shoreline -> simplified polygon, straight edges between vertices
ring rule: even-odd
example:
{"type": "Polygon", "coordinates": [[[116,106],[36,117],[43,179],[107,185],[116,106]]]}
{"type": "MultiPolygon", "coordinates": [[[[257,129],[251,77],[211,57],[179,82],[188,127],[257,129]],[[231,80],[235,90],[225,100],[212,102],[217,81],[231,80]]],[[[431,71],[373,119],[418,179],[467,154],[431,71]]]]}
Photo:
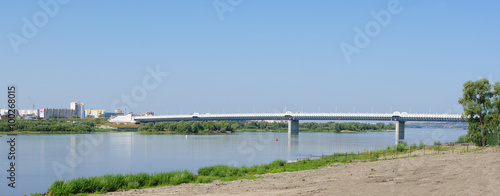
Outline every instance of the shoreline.
{"type": "Polygon", "coordinates": [[[500,171],[496,163],[500,162],[500,147],[490,147],[467,153],[450,153],[411,157],[368,162],[338,163],[316,169],[288,172],[263,174],[257,179],[246,179],[230,181],[214,181],[206,184],[190,183],[173,186],[168,186],[113,192],[100,195],[112,195],[116,196],[125,195],[236,195],[332,195],[337,194],[344,195],[348,194],[361,195],[412,195],[416,194],[449,195],[463,194],[468,195],[496,195],[500,189],[500,171]]]}
{"type": "MultiPolygon", "coordinates": [[[[72,192],[74,193],[99,193],[99,186],[111,186],[117,188],[108,191],[122,191],[123,185],[129,185],[124,187],[126,190],[136,187],[140,190],[147,189],[151,187],[161,188],[167,185],[177,185],[181,186],[186,183],[212,183],[217,180],[230,181],[261,178],[263,176],[270,173],[284,173],[314,169],[320,169],[326,167],[331,167],[340,164],[347,164],[363,162],[383,162],[387,160],[391,160],[414,157],[418,155],[440,154],[440,149],[442,153],[461,153],[470,150],[463,145],[446,147],[438,146],[421,146],[411,151],[410,146],[404,145],[398,146],[396,151],[396,145],[390,148],[364,152],[352,153],[338,153],[331,155],[325,155],[316,159],[305,159],[292,162],[281,160],[276,160],[268,164],[255,165],[248,167],[236,167],[224,165],[216,165],[204,167],[198,169],[198,174],[191,173],[186,170],[179,173],[181,170],[166,172],[156,172],[153,174],[142,173],[132,174],[122,174],[95,176],[82,179],[74,179],[66,181],[54,181],[50,189],[51,191],[55,191],[59,194],[71,194],[71,192],[62,191],[68,186],[81,188],[89,186],[90,183],[98,189],[84,189],[88,191],[95,190],[90,192],[72,192]],[[177,176],[173,182],[169,177],[165,178],[165,176],[177,176]],[[128,176],[128,180],[124,180],[123,176],[128,176]],[[131,183],[136,185],[130,187],[131,183]]],[[[477,151],[475,147],[470,151],[477,151]]]]}
{"type": "MultiPolygon", "coordinates": [[[[236,131],[229,133],[224,133],[220,132],[214,133],[190,133],[172,132],[168,131],[158,132],[143,132],[135,130],[125,129],[104,129],[100,130],[96,129],[96,131],[83,133],[81,132],[66,132],[62,131],[54,132],[49,131],[49,132],[16,131],[10,132],[0,132],[0,134],[81,134],[104,133],[120,132],[118,133],[126,132],[136,132],[142,134],[151,134],[180,135],[214,135],[223,134],[244,133],[248,132],[255,133],[287,133],[287,131],[259,131],[261,130],[251,131],[247,130],[243,131],[236,131]]],[[[393,132],[396,130],[383,130],[363,131],[355,131],[343,130],[339,132],[325,131],[300,131],[306,133],[335,133],[333,134],[342,133],[356,133],[379,132],[393,132]]]]}
{"type": "MultiPolygon", "coordinates": [[[[192,133],[172,132],[167,131],[157,132],[145,132],[135,131],[142,134],[180,134],[195,135],[199,134],[200,135],[224,134],[241,133],[249,132],[268,133],[286,133],[289,131],[285,130],[281,130],[277,131],[271,130],[272,131],[258,130],[239,130],[229,133],[192,133]]],[[[339,132],[329,131],[322,131],[306,130],[303,130],[298,132],[309,133],[356,133],[377,132],[393,132],[396,130],[369,130],[357,131],[343,130],[339,132]]]]}

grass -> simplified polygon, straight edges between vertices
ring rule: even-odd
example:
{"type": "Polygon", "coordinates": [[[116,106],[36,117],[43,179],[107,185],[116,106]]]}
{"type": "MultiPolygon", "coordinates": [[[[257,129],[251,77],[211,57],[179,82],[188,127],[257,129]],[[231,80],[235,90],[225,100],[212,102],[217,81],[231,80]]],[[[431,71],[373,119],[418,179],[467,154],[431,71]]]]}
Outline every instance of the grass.
{"type": "MultiPolygon", "coordinates": [[[[69,131],[8,131],[6,132],[0,132],[0,134],[88,134],[87,132],[83,132],[69,131]]],[[[92,133],[91,131],[90,133],[92,133]]]]}
{"type": "MultiPolygon", "coordinates": [[[[178,185],[184,183],[209,183],[214,180],[229,181],[244,179],[256,179],[260,174],[271,173],[290,172],[303,170],[316,169],[338,163],[347,163],[355,161],[359,161],[363,162],[380,160],[378,157],[391,155],[408,153],[411,147],[412,151],[425,148],[422,142],[419,145],[413,144],[409,146],[404,142],[397,145],[389,146],[385,149],[371,151],[346,153],[337,153],[332,155],[322,156],[317,159],[306,159],[288,163],[283,160],[276,160],[268,164],[254,165],[249,167],[245,166],[238,167],[225,165],[216,165],[199,168],[196,175],[186,170],[182,171],[163,172],[152,174],[142,173],[121,175],[123,174],[97,176],[84,178],[83,177],[65,181],[59,180],[54,182],[48,190],[49,195],[82,195],[103,193],[120,190],[137,189],[169,185],[178,185]]],[[[441,150],[447,149],[436,144],[431,147],[426,147],[426,149],[432,149],[437,148],[441,150]]],[[[406,156],[400,157],[396,156],[391,159],[407,158],[406,156]]],[[[37,193],[31,195],[44,195],[44,193],[37,193]]]]}
{"type": "Polygon", "coordinates": [[[124,190],[169,185],[178,185],[184,183],[195,182],[195,177],[190,171],[174,171],[170,172],[163,172],[152,174],[142,173],[121,175],[123,174],[98,176],[83,178],[78,178],[66,181],[60,180],[55,181],[49,188],[48,191],[49,195],[73,195],[80,194],[103,193],[120,190],[124,190]]]}
{"type": "MultiPolygon", "coordinates": [[[[254,165],[249,167],[244,166],[238,167],[223,165],[217,165],[200,168],[197,175],[187,171],[180,171],[166,172],[151,174],[143,173],[122,175],[122,174],[78,178],[66,181],[58,180],[53,183],[48,190],[49,195],[76,195],[97,194],[120,190],[136,189],[169,185],[176,185],[184,183],[208,183],[214,180],[230,181],[241,179],[255,179],[259,175],[267,173],[273,173],[297,171],[301,170],[316,169],[334,163],[346,163],[351,161],[356,158],[368,160],[372,160],[379,157],[372,154],[365,153],[360,155],[352,153],[345,153],[328,156],[324,156],[318,159],[310,160],[302,160],[288,164],[285,160],[276,160],[269,164],[254,165]]],[[[44,195],[39,193],[31,195],[44,195]]]]}

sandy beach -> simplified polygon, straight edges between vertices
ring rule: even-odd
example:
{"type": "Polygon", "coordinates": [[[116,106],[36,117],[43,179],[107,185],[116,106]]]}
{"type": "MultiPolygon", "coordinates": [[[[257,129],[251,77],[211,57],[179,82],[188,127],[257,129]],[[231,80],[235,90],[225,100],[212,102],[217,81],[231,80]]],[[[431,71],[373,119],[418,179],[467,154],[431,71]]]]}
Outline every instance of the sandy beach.
{"type": "MultiPolygon", "coordinates": [[[[239,195],[367,195],[498,195],[500,191],[500,147],[494,147],[475,152],[463,153],[452,153],[428,155],[431,151],[427,151],[425,156],[412,157],[401,159],[385,160],[370,162],[361,162],[345,164],[336,164],[315,170],[309,170],[271,174],[264,174],[261,178],[252,180],[241,180],[225,182],[217,181],[206,184],[184,184],[177,186],[169,186],[109,193],[103,195],[239,195]]],[[[423,154],[421,151],[414,154],[423,154]]]]}

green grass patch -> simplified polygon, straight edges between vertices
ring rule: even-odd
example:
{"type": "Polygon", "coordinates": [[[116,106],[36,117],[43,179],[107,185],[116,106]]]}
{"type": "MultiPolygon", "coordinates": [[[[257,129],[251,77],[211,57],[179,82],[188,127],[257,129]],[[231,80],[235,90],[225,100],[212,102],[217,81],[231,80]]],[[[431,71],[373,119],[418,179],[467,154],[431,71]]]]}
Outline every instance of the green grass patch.
{"type": "Polygon", "coordinates": [[[195,182],[195,177],[190,171],[173,171],[171,172],[163,172],[152,174],[143,173],[122,175],[122,174],[98,176],[84,178],[84,177],[65,181],[61,180],[54,181],[48,190],[49,194],[54,195],[72,195],[84,193],[87,194],[95,193],[95,194],[121,190],[135,189],[168,185],[178,185],[184,183],[195,182]]]}
{"type": "Polygon", "coordinates": [[[65,181],[61,180],[55,181],[48,190],[49,194],[58,195],[97,194],[120,190],[136,189],[169,185],[176,185],[184,183],[209,183],[215,180],[230,181],[242,179],[256,179],[259,175],[267,173],[274,173],[298,171],[302,170],[317,169],[333,163],[346,163],[350,162],[354,159],[371,160],[378,158],[378,155],[367,152],[357,154],[353,153],[345,153],[328,156],[324,156],[320,158],[311,160],[301,160],[296,162],[288,163],[283,160],[276,160],[268,164],[254,165],[249,167],[245,166],[238,167],[223,165],[218,165],[203,167],[198,170],[198,176],[188,171],[182,171],[164,172],[152,174],[142,173],[121,175],[123,174],[97,176],[93,177],[83,177],[65,181]]]}
{"type": "MultiPolygon", "coordinates": [[[[103,193],[120,190],[137,189],[169,185],[178,185],[184,183],[209,183],[215,180],[228,181],[243,179],[253,179],[258,178],[260,174],[271,173],[290,172],[303,170],[316,169],[338,163],[349,163],[354,161],[365,162],[379,160],[379,157],[407,153],[411,151],[423,149],[424,147],[423,143],[408,145],[404,142],[397,145],[389,146],[385,149],[353,153],[337,153],[332,155],[322,156],[316,159],[307,159],[289,163],[283,160],[276,160],[268,164],[264,164],[238,167],[225,165],[216,165],[199,168],[196,175],[186,170],[182,171],[163,172],[152,174],[143,173],[133,174],[124,174],[108,175],[73,179],[65,181],[59,180],[54,182],[48,190],[49,195],[82,195],[103,193]]],[[[447,149],[439,145],[435,145],[430,147],[425,147],[432,149],[436,148],[440,149],[447,149]]],[[[397,156],[388,159],[397,159],[406,158],[410,156],[397,156]]],[[[35,195],[44,195],[39,193],[34,194],[35,195]]]]}

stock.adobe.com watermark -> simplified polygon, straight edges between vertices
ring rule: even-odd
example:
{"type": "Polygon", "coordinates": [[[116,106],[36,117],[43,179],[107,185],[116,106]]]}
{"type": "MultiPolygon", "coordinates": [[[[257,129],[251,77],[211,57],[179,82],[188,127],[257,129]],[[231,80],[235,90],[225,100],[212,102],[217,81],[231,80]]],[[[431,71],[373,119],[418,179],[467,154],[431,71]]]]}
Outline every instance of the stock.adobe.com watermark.
{"type": "Polygon", "coordinates": [[[220,20],[223,21],[224,19],[224,15],[227,11],[232,12],[234,12],[232,11],[244,1],[242,0],[214,0],[212,3],[213,6],[220,20]]]}
{"type": "Polygon", "coordinates": [[[70,2],[70,0],[39,0],[38,4],[41,9],[33,14],[30,18],[25,17],[21,17],[22,25],[19,33],[10,32],[7,34],[7,38],[9,41],[16,54],[18,53],[22,44],[24,45],[29,43],[29,40],[34,38],[37,34],[39,30],[47,25],[49,21],[49,19],[55,17],[59,12],[61,4],[62,6],[70,2]]]}
{"type": "Polygon", "coordinates": [[[383,9],[377,12],[372,10],[370,13],[374,19],[365,24],[364,29],[360,29],[358,26],[354,27],[355,34],[353,38],[353,45],[345,42],[340,42],[339,46],[348,64],[353,60],[351,58],[352,55],[361,53],[363,48],[366,48],[371,42],[373,38],[377,37],[380,33],[383,27],[387,27],[391,22],[392,16],[400,13],[403,11],[403,7],[400,4],[400,0],[390,0],[387,5],[387,9],[383,9]]]}
{"type": "Polygon", "coordinates": [[[99,146],[104,142],[104,138],[102,134],[92,134],[86,135],[78,138],[74,138],[74,142],[66,147],[67,152],[63,162],[57,161],[52,161],[51,165],[54,173],[58,179],[64,179],[66,174],[74,172],[74,170],[82,164],[85,158],[95,151],[94,149],[99,146]]]}
{"type": "Polygon", "coordinates": [[[152,91],[159,87],[159,86],[163,81],[169,74],[165,72],[160,71],[160,66],[156,65],[154,68],[147,66],[145,70],[149,73],[142,78],[142,84],[134,86],[129,93],[122,94],[120,97],[112,101],[111,105],[112,109],[123,109],[123,108],[127,111],[133,111],[130,109],[135,109],[138,105],[138,103],[143,102],[147,97],[149,91],[152,91]]]}
{"type": "Polygon", "coordinates": [[[7,157],[9,161],[8,160],[9,163],[7,173],[8,173],[7,177],[8,181],[8,186],[12,188],[15,188],[16,178],[16,160],[15,162],[16,156],[16,140],[17,134],[7,134],[8,140],[7,142],[9,150],[7,157]]]}
{"type": "MultiPolygon", "coordinates": [[[[246,161],[246,163],[252,163],[258,155],[258,153],[260,153],[264,151],[265,150],[265,146],[272,142],[275,135],[271,134],[265,134],[261,132],[260,132],[257,137],[258,138],[249,138],[249,140],[248,141],[244,141],[239,144],[236,149],[238,153],[238,154],[247,156],[246,161]]],[[[227,165],[236,166],[241,166],[246,164],[241,164],[236,160],[231,160],[227,162],[227,165]]]]}
{"type": "MultiPolygon", "coordinates": [[[[8,164],[7,176],[8,182],[7,186],[11,188],[15,188],[16,184],[16,140],[17,134],[7,134],[7,149],[9,149],[7,154],[8,164]]],[[[15,131],[16,127],[15,125],[16,123],[16,86],[12,85],[7,86],[8,94],[8,112],[7,117],[8,115],[8,125],[11,131],[15,131]]]]}

